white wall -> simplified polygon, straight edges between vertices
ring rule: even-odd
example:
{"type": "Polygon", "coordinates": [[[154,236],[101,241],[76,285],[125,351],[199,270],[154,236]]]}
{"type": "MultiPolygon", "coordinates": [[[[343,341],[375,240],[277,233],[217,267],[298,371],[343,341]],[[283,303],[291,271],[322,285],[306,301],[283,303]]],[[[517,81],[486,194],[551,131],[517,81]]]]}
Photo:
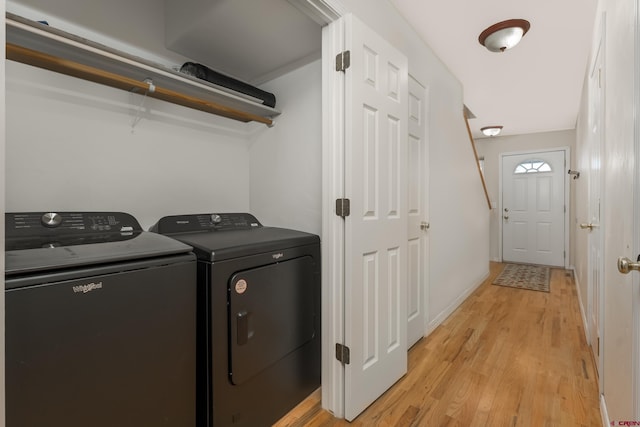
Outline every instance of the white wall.
{"type": "Polygon", "coordinates": [[[92,83],[9,61],[6,68],[7,126],[6,207],[8,211],[118,210],[132,213],[146,229],[162,216],[170,214],[245,210],[249,208],[249,174],[237,172],[249,169],[248,142],[238,136],[222,134],[211,124],[228,120],[147,98],[141,120],[132,132],[131,121],[143,97],[92,83]]]}
{"type": "Polygon", "coordinates": [[[257,133],[252,139],[250,151],[250,209],[263,224],[301,230],[317,234],[321,234],[322,208],[322,118],[321,62],[317,61],[265,84],[262,88],[278,95],[278,107],[283,113],[275,119],[275,126],[267,131],[257,133]]]}
{"type": "Polygon", "coordinates": [[[489,271],[489,209],[462,113],[461,94],[456,87],[458,83],[451,79],[446,85],[443,80],[431,87],[430,174],[430,264],[431,268],[430,281],[429,308],[430,328],[435,327],[455,309],[471,291],[485,279],[489,271]]]}
{"type": "MultiPolygon", "coordinates": [[[[558,148],[570,147],[572,152],[575,145],[575,130],[563,130],[565,131],[550,132],[522,135],[504,136],[476,139],[476,146],[479,157],[484,157],[484,174],[488,192],[492,207],[490,222],[490,255],[492,260],[501,262],[501,255],[499,251],[499,235],[501,220],[501,214],[499,210],[499,184],[500,154],[510,152],[553,149],[558,148]]],[[[567,168],[574,169],[572,162],[568,159],[567,168]]],[[[570,215],[570,223],[575,222],[570,215]]]]}

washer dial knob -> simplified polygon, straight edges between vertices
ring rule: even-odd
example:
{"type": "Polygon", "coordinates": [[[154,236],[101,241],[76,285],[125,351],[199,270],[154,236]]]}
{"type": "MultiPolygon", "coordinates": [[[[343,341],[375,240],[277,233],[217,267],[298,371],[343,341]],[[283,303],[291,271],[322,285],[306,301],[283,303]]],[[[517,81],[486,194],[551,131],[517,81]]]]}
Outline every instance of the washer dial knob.
{"type": "Polygon", "coordinates": [[[42,225],[49,228],[53,228],[58,226],[60,225],[62,221],[62,216],[57,213],[51,212],[50,212],[43,214],[43,215],[41,219],[42,225]]]}
{"type": "Polygon", "coordinates": [[[211,217],[211,222],[214,224],[218,224],[222,221],[222,217],[218,214],[212,214],[211,217]]]}

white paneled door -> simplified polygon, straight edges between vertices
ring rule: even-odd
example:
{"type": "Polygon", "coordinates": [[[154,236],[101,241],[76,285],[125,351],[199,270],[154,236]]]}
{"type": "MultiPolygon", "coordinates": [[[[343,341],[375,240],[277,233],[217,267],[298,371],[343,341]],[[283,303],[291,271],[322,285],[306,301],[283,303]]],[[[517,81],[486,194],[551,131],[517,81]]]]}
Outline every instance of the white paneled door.
{"type": "Polygon", "coordinates": [[[500,213],[502,218],[503,261],[508,262],[526,263],[555,266],[565,266],[565,260],[565,150],[548,152],[507,155],[502,155],[502,209],[500,213]]]}
{"type": "Polygon", "coordinates": [[[350,350],[350,362],[345,365],[345,418],[351,421],[363,410],[406,373],[407,367],[407,157],[407,122],[408,66],[406,57],[352,15],[346,15],[346,45],[351,57],[351,64],[345,73],[345,194],[351,201],[351,212],[345,223],[345,341],[350,350]]]}
{"type": "Polygon", "coordinates": [[[410,347],[424,336],[426,327],[426,316],[428,282],[428,231],[429,227],[427,206],[428,200],[428,150],[426,114],[427,98],[427,90],[417,80],[410,76],[409,80],[408,145],[408,279],[407,306],[408,323],[407,334],[407,346],[410,347]]]}

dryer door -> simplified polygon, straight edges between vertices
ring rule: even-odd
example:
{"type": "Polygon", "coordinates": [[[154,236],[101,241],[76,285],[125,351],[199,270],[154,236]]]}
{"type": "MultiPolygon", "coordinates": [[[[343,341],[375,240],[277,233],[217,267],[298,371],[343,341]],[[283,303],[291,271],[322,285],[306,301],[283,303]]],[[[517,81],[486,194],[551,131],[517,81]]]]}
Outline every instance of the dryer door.
{"type": "Polygon", "coordinates": [[[230,279],[228,295],[229,307],[229,347],[230,351],[229,368],[231,382],[236,385],[242,384],[312,339],[318,331],[314,330],[314,293],[313,258],[307,256],[235,273],[230,279]]]}

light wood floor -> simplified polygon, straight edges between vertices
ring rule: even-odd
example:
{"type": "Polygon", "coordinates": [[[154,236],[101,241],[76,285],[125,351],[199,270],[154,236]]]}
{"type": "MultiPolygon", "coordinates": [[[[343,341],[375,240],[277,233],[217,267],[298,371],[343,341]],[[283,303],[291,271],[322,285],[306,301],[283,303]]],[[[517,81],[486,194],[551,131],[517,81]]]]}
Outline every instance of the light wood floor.
{"type": "Polygon", "coordinates": [[[597,385],[591,354],[585,339],[575,286],[571,272],[552,268],[551,293],[515,289],[490,285],[504,264],[492,263],[490,277],[440,326],[428,337],[418,342],[409,352],[409,369],[406,375],[351,423],[337,419],[320,407],[320,392],[316,392],[280,421],[275,426],[450,426],[556,426],[560,427],[601,426],[597,385]]]}

